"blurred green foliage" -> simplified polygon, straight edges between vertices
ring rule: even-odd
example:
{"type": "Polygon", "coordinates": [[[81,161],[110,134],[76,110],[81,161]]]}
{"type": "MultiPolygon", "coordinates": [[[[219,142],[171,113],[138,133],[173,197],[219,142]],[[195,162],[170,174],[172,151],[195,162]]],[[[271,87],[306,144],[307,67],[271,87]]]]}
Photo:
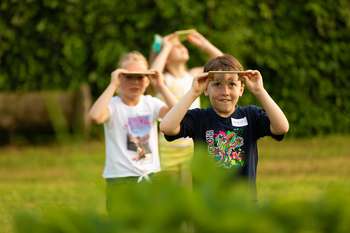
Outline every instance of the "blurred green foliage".
{"type": "MultiPolygon", "coordinates": [[[[245,1],[229,0],[216,1],[212,0],[201,1],[197,0],[162,1],[139,0],[126,2],[121,0],[101,0],[97,1],[67,0],[62,1],[54,0],[25,1],[3,0],[0,5],[0,90],[25,90],[77,88],[82,82],[88,82],[91,86],[95,97],[102,91],[108,82],[111,71],[115,68],[120,54],[130,50],[138,50],[147,55],[155,32],[164,35],[179,29],[195,28],[226,53],[232,54],[239,58],[247,69],[258,69],[262,72],[266,88],[286,113],[291,123],[291,135],[300,136],[335,133],[350,133],[349,75],[350,47],[350,2],[346,0],[313,0],[301,1],[249,0],[245,1]]],[[[188,44],[191,54],[190,66],[204,65],[206,58],[192,46],[188,44]]],[[[242,99],[242,104],[255,102],[249,94],[242,99]]]]}
{"type": "Polygon", "coordinates": [[[305,232],[312,233],[347,233],[350,227],[350,209],[349,188],[333,189],[308,199],[302,196],[288,196],[287,192],[283,196],[261,203],[257,203],[251,199],[250,191],[247,187],[222,169],[216,167],[207,156],[202,156],[193,162],[193,172],[195,179],[195,187],[191,190],[180,185],[173,180],[163,177],[153,181],[153,183],[143,183],[127,186],[121,186],[114,192],[118,200],[109,216],[100,215],[92,211],[78,211],[57,209],[44,211],[41,215],[34,215],[28,211],[16,216],[16,227],[18,233],[27,232],[29,228],[32,232],[41,233],[54,232],[67,233],[84,232],[88,233],[105,232],[142,232],[146,233],[167,232],[182,232],[187,233],[191,232],[206,233],[216,232],[285,233],[305,232]]]}

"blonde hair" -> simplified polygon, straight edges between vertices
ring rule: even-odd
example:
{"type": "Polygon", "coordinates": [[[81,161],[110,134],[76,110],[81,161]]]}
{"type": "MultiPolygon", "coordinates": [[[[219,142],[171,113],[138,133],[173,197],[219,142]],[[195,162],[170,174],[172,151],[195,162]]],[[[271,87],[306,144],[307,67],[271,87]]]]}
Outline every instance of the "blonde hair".
{"type": "Polygon", "coordinates": [[[145,64],[148,69],[149,66],[147,60],[140,52],[136,51],[132,51],[128,53],[122,55],[118,63],[118,66],[122,68],[126,66],[128,63],[133,62],[141,62],[145,64]]]}

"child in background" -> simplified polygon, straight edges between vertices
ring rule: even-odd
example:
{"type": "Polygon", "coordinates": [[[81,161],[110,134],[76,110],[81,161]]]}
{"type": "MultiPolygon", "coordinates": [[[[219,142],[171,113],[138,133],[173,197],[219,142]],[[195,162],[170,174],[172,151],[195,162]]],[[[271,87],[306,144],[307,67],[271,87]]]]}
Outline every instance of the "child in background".
{"type": "Polygon", "coordinates": [[[130,72],[136,72],[140,73],[149,72],[148,67],[148,63],[144,56],[138,52],[130,52],[121,58],[119,65],[120,67],[112,72],[110,83],[102,94],[93,105],[90,110],[89,115],[94,122],[98,124],[104,124],[105,139],[106,147],[106,158],[103,176],[107,182],[107,208],[110,209],[113,204],[113,191],[118,184],[128,182],[134,183],[142,181],[144,179],[148,180],[150,175],[160,171],[160,164],[158,150],[158,132],[156,123],[158,119],[163,117],[175,103],[176,99],[169,90],[164,83],[162,74],[155,70],[151,76],[130,74],[130,72]],[[143,95],[147,87],[150,83],[162,96],[166,103],[164,103],[157,98],[147,95],[143,95]],[[117,92],[119,96],[113,96],[117,92]]]}
{"type": "MultiPolygon", "coordinates": [[[[189,59],[189,54],[187,49],[180,40],[181,39],[176,32],[166,36],[162,40],[162,46],[160,51],[154,58],[151,67],[156,70],[164,73],[164,77],[165,83],[172,93],[179,99],[190,89],[193,81],[193,77],[203,72],[203,67],[196,67],[189,70],[186,65],[189,59]]],[[[160,135],[160,152],[162,169],[172,171],[180,172],[181,177],[179,178],[186,183],[190,183],[191,177],[187,166],[193,154],[193,141],[189,138],[185,138],[172,142],[168,142],[165,140],[163,135],[160,135]]],[[[195,30],[188,30],[191,32],[184,38],[192,44],[208,54],[210,58],[213,58],[222,55],[222,52],[209,42],[205,37],[195,30]]],[[[200,108],[200,101],[197,97],[190,107],[191,108],[200,108]]]]}
{"type": "Polygon", "coordinates": [[[255,191],[256,173],[258,159],[257,140],[264,136],[271,136],[278,140],[282,140],[284,135],[289,130],[289,123],[283,112],[270,96],[264,87],[262,77],[259,71],[255,70],[250,70],[244,71],[240,63],[233,57],[229,55],[224,55],[213,59],[206,64],[204,68],[204,74],[195,78],[191,88],[168,113],[163,119],[160,125],[160,130],[164,133],[167,140],[173,140],[184,137],[191,137],[195,143],[195,150],[203,143],[207,145],[208,153],[211,158],[221,167],[237,171],[239,176],[247,178],[253,186],[255,191]],[[239,99],[243,94],[244,86],[255,96],[262,106],[262,108],[251,105],[242,107],[237,105],[239,99]],[[205,109],[196,109],[188,110],[191,105],[203,92],[209,97],[212,107],[205,109]],[[242,71],[236,73],[234,72],[223,74],[210,74],[209,71],[242,71]]]}

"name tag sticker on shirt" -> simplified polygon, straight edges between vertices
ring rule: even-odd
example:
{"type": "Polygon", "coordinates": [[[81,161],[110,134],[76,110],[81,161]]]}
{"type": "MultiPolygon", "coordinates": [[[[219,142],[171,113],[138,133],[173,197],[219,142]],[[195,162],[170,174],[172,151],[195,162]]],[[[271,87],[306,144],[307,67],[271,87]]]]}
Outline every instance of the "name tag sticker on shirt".
{"type": "Polygon", "coordinates": [[[238,119],[232,118],[231,119],[232,126],[239,127],[247,126],[248,125],[248,121],[247,121],[246,117],[238,119]]]}

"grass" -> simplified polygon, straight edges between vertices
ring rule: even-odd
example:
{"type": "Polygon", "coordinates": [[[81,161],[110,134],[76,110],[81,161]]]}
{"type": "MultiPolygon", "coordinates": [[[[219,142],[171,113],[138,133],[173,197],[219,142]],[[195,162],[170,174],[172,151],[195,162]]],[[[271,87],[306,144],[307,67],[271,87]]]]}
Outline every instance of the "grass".
{"type": "MultiPolygon", "coordinates": [[[[0,232],[10,233],[14,232],[13,223],[13,216],[20,211],[27,211],[40,214],[51,208],[67,208],[75,210],[93,210],[105,215],[105,206],[104,181],[101,177],[104,161],[104,146],[102,142],[86,142],[88,143],[42,146],[36,146],[16,147],[12,146],[0,148],[0,232]]],[[[299,196],[303,198],[310,198],[321,193],[330,188],[340,186],[350,186],[350,148],[348,144],[350,136],[332,136],[307,139],[289,139],[279,143],[269,139],[264,139],[259,143],[260,153],[258,172],[258,192],[260,200],[265,201],[282,196],[299,196]]]]}

